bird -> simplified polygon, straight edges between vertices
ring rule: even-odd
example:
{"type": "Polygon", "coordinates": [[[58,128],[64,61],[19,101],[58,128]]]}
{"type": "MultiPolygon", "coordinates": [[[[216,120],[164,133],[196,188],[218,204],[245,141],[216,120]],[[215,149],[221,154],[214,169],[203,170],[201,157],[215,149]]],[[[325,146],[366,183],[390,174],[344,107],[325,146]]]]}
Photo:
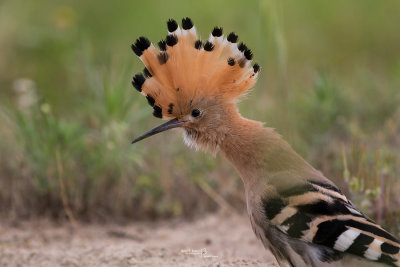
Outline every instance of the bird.
{"type": "Polygon", "coordinates": [[[266,127],[263,123],[245,118],[240,114],[237,105],[255,84],[260,73],[260,65],[253,62],[253,53],[243,42],[239,42],[238,36],[234,31],[224,36],[222,27],[214,27],[207,40],[200,39],[192,20],[187,17],[182,19],[181,27],[173,18],[167,21],[168,35],[154,46],[146,37],[140,36],[130,47],[145,65],[143,71],[133,76],[132,85],[146,98],[148,103],[153,109],[153,116],[168,121],[133,139],[133,143],[173,128],[182,128],[184,142],[191,148],[208,152],[214,155],[221,153],[230,161],[239,174],[244,184],[248,215],[254,232],[265,248],[271,251],[280,266],[400,266],[400,240],[362,213],[342,192],[335,184],[301,157],[274,129],[266,127]]]}

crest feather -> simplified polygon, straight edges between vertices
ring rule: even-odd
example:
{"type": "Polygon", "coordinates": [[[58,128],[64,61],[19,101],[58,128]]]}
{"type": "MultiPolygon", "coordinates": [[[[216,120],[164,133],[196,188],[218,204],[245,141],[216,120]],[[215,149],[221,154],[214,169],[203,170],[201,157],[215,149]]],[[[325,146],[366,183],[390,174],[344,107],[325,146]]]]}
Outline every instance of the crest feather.
{"type": "Polygon", "coordinates": [[[135,75],[132,84],[148,99],[150,104],[156,109],[155,116],[166,119],[179,116],[194,103],[198,100],[206,98],[217,98],[223,101],[233,101],[242,95],[255,84],[260,68],[258,64],[251,66],[252,53],[243,43],[237,44],[238,36],[232,32],[225,39],[222,27],[215,27],[210,35],[209,40],[201,41],[197,35],[195,27],[190,18],[183,18],[182,23],[182,29],[173,18],[167,21],[168,33],[166,38],[158,43],[159,49],[154,46],[146,37],[139,37],[131,47],[134,52],[141,60],[145,64],[144,75],[140,74],[135,75]]]}

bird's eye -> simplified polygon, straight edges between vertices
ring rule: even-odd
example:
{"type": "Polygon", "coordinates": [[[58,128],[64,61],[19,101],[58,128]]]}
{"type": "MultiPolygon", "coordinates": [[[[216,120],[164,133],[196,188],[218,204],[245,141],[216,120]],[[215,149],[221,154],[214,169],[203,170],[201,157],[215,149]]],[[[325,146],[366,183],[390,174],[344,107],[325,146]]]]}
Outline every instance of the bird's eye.
{"type": "Polygon", "coordinates": [[[200,110],[197,109],[193,109],[191,114],[193,117],[197,117],[201,114],[200,110]]]}

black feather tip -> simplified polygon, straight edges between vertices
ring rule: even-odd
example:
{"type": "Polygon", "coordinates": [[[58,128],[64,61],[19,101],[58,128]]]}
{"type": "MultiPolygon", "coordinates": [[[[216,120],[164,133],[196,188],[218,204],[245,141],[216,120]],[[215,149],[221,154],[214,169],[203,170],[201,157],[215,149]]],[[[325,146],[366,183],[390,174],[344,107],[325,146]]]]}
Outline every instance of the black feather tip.
{"type": "Polygon", "coordinates": [[[228,58],[227,63],[228,61],[228,65],[233,66],[235,65],[235,60],[232,58],[228,58]]]}
{"type": "Polygon", "coordinates": [[[160,65],[162,65],[166,63],[168,59],[168,55],[167,52],[160,52],[158,56],[158,58],[160,65]]]}
{"type": "Polygon", "coordinates": [[[133,44],[132,43],[131,48],[135,54],[139,57],[142,55],[142,51],[139,49],[133,44]]]}
{"type": "Polygon", "coordinates": [[[193,27],[193,23],[191,19],[187,17],[185,18],[183,18],[182,21],[182,28],[185,30],[189,30],[193,27]]]}
{"type": "Polygon", "coordinates": [[[174,104],[172,103],[170,103],[168,107],[170,108],[167,110],[168,114],[170,114],[171,115],[173,111],[174,104]]]}
{"type": "Polygon", "coordinates": [[[174,34],[169,34],[168,36],[167,34],[166,40],[166,44],[171,47],[175,45],[176,43],[177,45],[178,40],[177,36],[174,34]]]}
{"type": "Polygon", "coordinates": [[[238,47],[239,51],[243,52],[248,49],[246,45],[242,42],[238,45],[238,47]]]}
{"type": "Polygon", "coordinates": [[[146,100],[147,98],[148,104],[152,107],[154,107],[155,101],[155,100],[152,96],[148,95],[146,95],[146,100]]]}
{"type": "Polygon", "coordinates": [[[246,49],[244,52],[244,54],[247,60],[251,60],[253,57],[252,51],[250,49],[246,49]]]}
{"type": "Polygon", "coordinates": [[[227,40],[232,43],[236,43],[238,39],[238,35],[237,35],[233,32],[232,32],[228,35],[227,40]]]}
{"type": "Polygon", "coordinates": [[[145,81],[145,77],[140,73],[136,74],[133,78],[132,84],[140,93],[142,90],[142,86],[145,81]]]}
{"type": "Polygon", "coordinates": [[[168,31],[171,33],[176,31],[178,27],[178,26],[177,22],[173,19],[169,19],[167,22],[168,31]]]}
{"type": "Polygon", "coordinates": [[[254,73],[256,73],[260,71],[260,67],[256,62],[253,66],[254,73]]]}
{"type": "Polygon", "coordinates": [[[204,44],[204,50],[209,51],[209,52],[213,50],[214,48],[214,44],[208,41],[204,44]]]}
{"type": "Polygon", "coordinates": [[[144,76],[147,78],[151,78],[152,76],[152,75],[149,70],[145,67],[143,70],[144,76]]]}
{"type": "Polygon", "coordinates": [[[137,39],[134,44],[131,45],[131,47],[133,51],[136,55],[140,57],[142,55],[143,51],[147,49],[150,45],[151,44],[149,40],[145,37],[142,36],[137,39]]]}
{"type": "Polygon", "coordinates": [[[194,45],[195,48],[199,50],[201,49],[203,45],[201,40],[197,40],[194,45]]]}
{"type": "Polygon", "coordinates": [[[223,28],[221,27],[214,27],[213,32],[212,30],[212,34],[214,37],[218,37],[222,36],[223,32],[223,28]]]}
{"type": "Polygon", "coordinates": [[[158,106],[154,106],[153,109],[154,109],[153,114],[154,116],[158,118],[162,118],[162,108],[158,106]]]}
{"type": "Polygon", "coordinates": [[[158,46],[160,51],[166,51],[166,41],[164,40],[162,40],[158,42],[158,46]]]}

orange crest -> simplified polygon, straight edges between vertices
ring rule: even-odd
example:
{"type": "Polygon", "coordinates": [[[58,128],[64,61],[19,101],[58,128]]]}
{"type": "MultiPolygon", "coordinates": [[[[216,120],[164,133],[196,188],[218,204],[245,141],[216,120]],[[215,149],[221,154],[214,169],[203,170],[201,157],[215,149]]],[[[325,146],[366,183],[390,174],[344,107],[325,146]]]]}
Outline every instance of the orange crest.
{"type": "Polygon", "coordinates": [[[204,99],[218,99],[222,101],[233,101],[242,95],[254,85],[260,68],[258,64],[251,65],[252,53],[243,43],[237,44],[238,36],[232,32],[224,39],[222,28],[215,27],[207,41],[201,41],[197,35],[196,30],[190,18],[183,18],[181,29],[176,21],[171,19],[167,22],[168,32],[166,39],[158,42],[158,50],[146,37],[140,37],[132,45],[132,49],[146,66],[143,72],[135,75],[132,82],[133,86],[146,97],[149,103],[154,109],[153,116],[165,119],[174,118],[185,114],[193,104],[204,99]]]}

